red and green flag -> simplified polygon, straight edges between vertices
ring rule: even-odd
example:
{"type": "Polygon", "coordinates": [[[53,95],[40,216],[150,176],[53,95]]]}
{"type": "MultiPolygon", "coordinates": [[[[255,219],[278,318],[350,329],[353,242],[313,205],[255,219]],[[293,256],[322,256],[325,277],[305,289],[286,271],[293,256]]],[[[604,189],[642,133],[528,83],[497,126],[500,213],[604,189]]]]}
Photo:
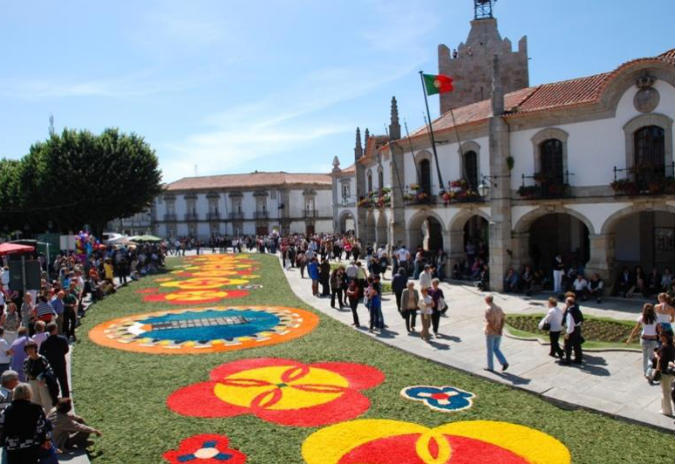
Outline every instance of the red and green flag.
{"type": "Polygon", "coordinates": [[[444,75],[440,75],[423,74],[423,78],[427,95],[431,95],[453,91],[453,80],[451,77],[444,75]]]}

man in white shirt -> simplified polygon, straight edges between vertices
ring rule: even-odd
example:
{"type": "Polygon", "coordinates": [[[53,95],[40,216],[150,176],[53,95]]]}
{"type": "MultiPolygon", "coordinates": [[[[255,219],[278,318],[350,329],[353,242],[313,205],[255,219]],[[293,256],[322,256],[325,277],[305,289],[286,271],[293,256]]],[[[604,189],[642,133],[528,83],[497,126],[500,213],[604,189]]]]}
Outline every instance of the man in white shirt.
{"type": "Polygon", "coordinates": [[[539,329],[544,331],[544,325],[548,323],[549,329],[550,349],[549,356],[555,357],[557,356],[562,359],[564,353],[559,344],[560,334],[562,330],[563,312],[557,305],[557,300],[554,296],[548,299],[548,313],[542,319],[539,324],[539,329]]]}
{"type": "Polygon", "coordinates": [[[11,359],[9,352],[10,350],[10,344],[5,340],[4,335],[4,329],[0,326],[0,374],[5,371],[9,369],[9,366],[11,359]]]}
{"type": "Polygon", "coordinates": [[[5,291],[9,291],[9,285],[10,277],[9,270],[8,266],[4,266],[2,269],[2,273],[0,275],[0,280],[2,284],[2,286],[5,291]]]}
{"type": "Polygon", "coordinates": [[[576,279],[572,283],[576,297],[581,299],[583,301],[587,300],[588,288],[588,283],[582,274],[578,274],[576,279]]]}
{"type": "Polygon", "coordinates": [[[427,264],[427,265],[424,266],[424,271],[420,274],[419,279],[420,288],[423,289],[431,287],[432,279],[431,266],[427,264]]]}

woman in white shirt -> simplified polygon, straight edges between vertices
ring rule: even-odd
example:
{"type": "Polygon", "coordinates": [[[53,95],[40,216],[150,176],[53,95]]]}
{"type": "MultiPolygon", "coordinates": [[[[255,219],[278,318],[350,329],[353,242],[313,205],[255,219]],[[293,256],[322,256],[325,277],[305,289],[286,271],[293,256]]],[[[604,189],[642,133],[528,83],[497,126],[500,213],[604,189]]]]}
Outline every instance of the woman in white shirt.
{"type": "Polygon", "coordinates": [[[656,323],[671,323],[675,322],[675,308],[668,304],[668,294],[664,292],[658,294],[658,298],[659,304],[654,305],[654,311],[656,315],[656,323]]]}
{"type": "Polygon", "coordinates": [[[422,330],[420,335],[422,339],[426,341],[430,340],[430,336],[429,329],[431,320],[433,301],[432,297],[428,293],[428,288],[421,288],[421,296],[418,303],[418,308],[419,306],[422,322],[422,330]]]}
{"type": "Polygon", "coordinates": [[[547,314],[543,317],[538,326],[540,330],[544,330],[544,325],[549,323],[549,329],[550,349],[549,356],[554,357],[558,356],[562,359],[564,353],[559,344],[560,334],[562,330],[563,312],[557,305],[557,300],[554,296],[548,299],[548,305],[549,309],[547,314]]]}
{"type": "Polygon", "coordinates": [[[642,327],[641,341],[643,357],[643,373],[647,378],[647,370],[649,367],[650,360],[654,352],[658,345],[658,338],[656,328],[658,322],[658,318],[653,305],[649,303],[643,304],[642,314],[637,318],[637,323],[625,344],[629,344],[637,333],[642,327]]]}

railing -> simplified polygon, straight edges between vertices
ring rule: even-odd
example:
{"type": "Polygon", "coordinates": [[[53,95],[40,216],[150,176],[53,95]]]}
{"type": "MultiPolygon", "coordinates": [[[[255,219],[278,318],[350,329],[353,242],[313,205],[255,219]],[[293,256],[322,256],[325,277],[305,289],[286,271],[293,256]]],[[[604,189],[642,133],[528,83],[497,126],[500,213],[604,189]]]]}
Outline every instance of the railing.
{"type": "Polygon", "coordinates": [[[404,196],[404,203],[407,205],[435,205],[437,201],[437,196],[427,194],[422,192],[418,192],[417,194],[412,195],[408,194],[404,196]]]}
{"type": "Polygon", "coordinates": [[[168,221],[174,221],[174,223],[177,219],[177,217],[175,213],[165,213],[164,216],[164,221],[170,222],[168,221]]]}
{"type": "Polygon", "coordinates": [[[565,171],[561,179],[544,173],[536,173],[531,176],[522,175],[522,182],[521,186],[518,190],[519,195],[527,199],[540,199],[563,198],[567,198],[571,197],[569,181],[569,177],[575,174],[565,171]],[[526,185],[526,179],[530,179],[534,180],[535,184],[526,185]]]}
{"type": "Polygon", "coordinates": [[[318,211],[315,209],[305,209],[304,212],[304,217],[307,218],[314,218],[318,217],[318,211]]]}
{"type": "Polygon", "coordinates": [[[197,213],[195,212],[191,213],[186,213],[185,216],[185,221],[187,222],[198,221],[199,218],[197,213]]]}
{"type": "Polygon", "coordinates": [[[244,213],[242,212],[230,212],[229,214],[229,218],[233,220],[238,219],[244,219],[244,213]]]}
{"type": "Polygon", "coordinates": [[[254,214],[254,218],[257,219],[267,219],[269,214],[268,211],[255,211],[254,214]]]}
{"type": "Polygon", "coordinates": [[[616,195],[648,195],[671,194],[675,193],[675,162],[662,166],[646,165],[636,166],[620,169],[615,166],[613,169],[614,176],[614,180],[610,185],[613,189],[616,195]]]}
{"type": "Polygon", "coordinates": [[[220,215],[218,211],[207,212],[207,220],[211,221],[220,219],[220,215]]]}

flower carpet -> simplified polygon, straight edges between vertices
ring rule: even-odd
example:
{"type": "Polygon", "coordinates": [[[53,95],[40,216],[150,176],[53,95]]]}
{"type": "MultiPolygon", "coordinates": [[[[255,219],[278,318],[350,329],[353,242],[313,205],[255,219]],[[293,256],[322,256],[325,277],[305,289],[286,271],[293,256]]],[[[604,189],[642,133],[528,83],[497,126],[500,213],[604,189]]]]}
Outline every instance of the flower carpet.
{"type": "MultiPolygon", "coordinates": [[[[73,376],[78,412],[103,433],[88,450],[93,464],[191,463],[196,464],[572,464],[671,462],[675,449],[671,435],[580,410],[564,410],[535,396],[465,374],[387,346],[318,312],[293,295],[276,255],[209,255],[168,260],[168,273],[129,284],[93,306],[81,323],[90,336],[81,336],[72,356],[73,376]]],[[[358,311],[367,319],[366,311],[360,304],[358,311]]]]}

